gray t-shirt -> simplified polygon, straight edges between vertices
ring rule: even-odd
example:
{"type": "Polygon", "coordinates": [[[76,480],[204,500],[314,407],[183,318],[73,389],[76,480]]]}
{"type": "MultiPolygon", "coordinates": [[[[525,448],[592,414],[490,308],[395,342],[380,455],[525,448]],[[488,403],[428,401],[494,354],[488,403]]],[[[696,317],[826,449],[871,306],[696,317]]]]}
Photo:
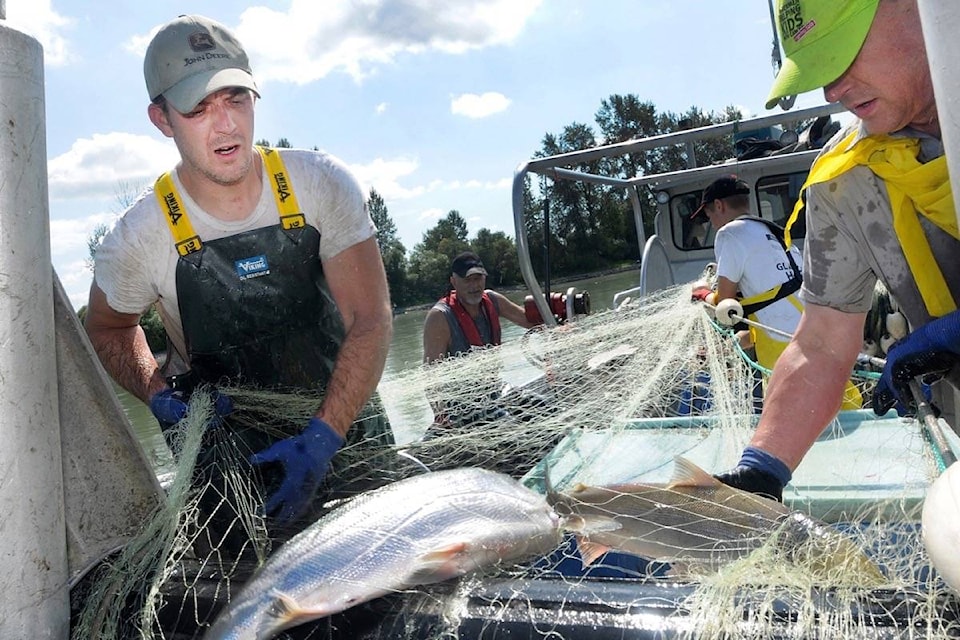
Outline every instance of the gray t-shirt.
{"type": "MultiPolygon", "coordinates": [[[[96,253],[95,282],[104,291],[109,306],[120,313],[138,314],[145,312],[154,302],[170,339],[173,352],[169,354],[165,374],[182,373],[186,368],[186,351],[179,311],[175,280],[178,257],[171,232],[151,187],[142,194],[104,238],[96,253]]],[[[348,169],[337,159],[325,153],[305,150],[282,149],[280,153],[295,194],[308,223],[318,229],[321,235],[319,253],[321,260],[326,260],[346,249],[373,236],[375,229],[366,207],[363,190],[348,169]]],[[[188,194],[174,171],[173,178],[195,232],[202,240],[209,241],[276,224],[279,214],[265,169],[261,197],[252,214],[242,221],[224,221],[207,214],[188,194]]]]}
{"type": "MultiPolygon", "coordinates": [[[[830,307],[845,312],[866,312],[871,308],[875,283],[879,278],[894,297],[913,328],[932,320],[926,309],[893,227],[892,211],[885,184],[867,167],[857,166],[834,179],[810,186],[806,192],[806,236],[804,248],[804,278],[802,292],[805,303],[830,307]]],[[[920,221],[932,251],[955,300],[960,298],[960,242],[920,215],[920,221]]],[[[926,162],[944,154],[941,141],[908,128],[891,135],[912,137],[921,139],[920,162],[926,162]]],[[[855,125],[833,137],[823,151],[833,148],[854,129],[855,125]]],[[[858,141],[865,133],[861,127],[857,132],[858,141]]]]}

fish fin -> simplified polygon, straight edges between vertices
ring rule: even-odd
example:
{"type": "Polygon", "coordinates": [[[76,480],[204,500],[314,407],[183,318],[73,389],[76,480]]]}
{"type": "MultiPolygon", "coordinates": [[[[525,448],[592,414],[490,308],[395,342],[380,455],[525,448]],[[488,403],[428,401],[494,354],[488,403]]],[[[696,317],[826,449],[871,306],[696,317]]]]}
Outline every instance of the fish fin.
{"type": "Polygon", "coordinates": [[[563,518],[560,525],[566,530],[586,536],[593,534],[617,531],[623,528],[622,524],[612,517],[608,517],[592,515],[571,515],[563,518]]]}
{"type": "Polygon", "coordinates": [[[422,563],[431,564],[444,563],[466,551],[467,545],[465,542],[459,541],[447,544],[422,554],[419,558],[422,563]]]}
{"type": "Polygon", "coordinates": [[[304,608],[292,597],[280,591],[275,591],[271,594],[276,598],[269,609],[269,616],[277,620],[281,628],[287,628],[330,615],[336,612],[328,606],[309,608],[304,608]]]}
{"type": "Polygon", "coordinates": [[[450,578],[459,573],[457,559],[467,552],[468,546],[465,542],[457,541],[435,548],[420,555],[412,565],[410,573],[406,580],[408,585],[421,584],[427,584],[450,578]]]}
{"type": "Polygon", "coordinates": [[[587,567],[591,565],[604,554],[608,552],[611,548],[602,544],[589,541],[577,535],[577,543],[583,566],[587,567]]]}
{"type": "Polygon", "coordinates": [[[713,487],[721,482],[695,464],[680,456],[675,457],[675,466],[674,473],[666,488],[670,489],[678,487],[713,487]]]}

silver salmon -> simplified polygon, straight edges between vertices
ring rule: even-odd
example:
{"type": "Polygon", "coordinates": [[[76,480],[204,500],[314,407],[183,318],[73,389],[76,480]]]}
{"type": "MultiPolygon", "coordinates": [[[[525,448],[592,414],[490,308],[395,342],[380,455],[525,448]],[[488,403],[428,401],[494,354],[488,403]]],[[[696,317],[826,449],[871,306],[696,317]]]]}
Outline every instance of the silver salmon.
{"type": "Polygon", "coordinates": [[[483,469],[464,468],[430,473],[395,482],[355,498],[332,511],[278,549],[223,610],[205,636],[205,640],[265,640],[288,628],[330,615],[392,592],[446,580],[478,569],[546,554],[558,546],[561,534],[560,519],[544,498],[508,476],[483,469]]]}
{"type": "Polygon", "coordinates": [[[564,527],[576,533],[583,563],[588,566],[607,551],[616,550],[658,561],[677,563],[679,567],[696,565],[714,568],[746,556],[773,539],[778,549],[784,551],[787,558],[823,574],[838,568],[868,584],[881,584],[884,579],[882,572],[853,542],[824,523],[798,512],[792,512],[779,502],[727,486],[684,458],[677,457],[672,481],[667,484],[627,484],[598,487],[578,485],[565,494],[548,490],[548,500],[564,519],[564,527]]]}

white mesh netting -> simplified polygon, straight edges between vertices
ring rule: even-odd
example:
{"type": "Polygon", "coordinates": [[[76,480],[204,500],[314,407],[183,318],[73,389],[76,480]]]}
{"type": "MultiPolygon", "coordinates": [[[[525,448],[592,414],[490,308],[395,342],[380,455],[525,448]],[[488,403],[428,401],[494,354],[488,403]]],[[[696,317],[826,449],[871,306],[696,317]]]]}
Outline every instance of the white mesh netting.
{"type": "MultiPolygon", "coordinates": [[[[743,507],[737,517],[718,507],[724,497],[697,489],[665,489],[679,455],[712,473],[734,465],[755,421],[760,373],[742,355],[731,336],[689,300],[688,285],[553,329],[530,332],[522,339],[383,379],[378,389],[393,422],[398,443],[373,449],[369,442],[348,446],[339,454],[334,479],[348,489],[331,494],[338,497],[366,491],[430,470],[477,466],[510,474],[542,493],[546,474],[554,490],[575,496],[578,485],[604,486],[642,481],[654,487],[651,510],[616,500],[600,507],[619,529],[678,544],[670,564],[649,561],[620,548],[584,568],[574,535],[583,532],[583,506],[565,514],[563,542],[553,552],[518,565],[492,565],[458,580],[410,588],[284,632],[288,638],[613,637],[769,638],[944,637],[959,635],[956,603],[938,579],[920,543],[920,506],[924,488],[939,471],[918,427],[897,421],[839,420],[811,452],[843,463],[842,473],[818,472],[814,454],[809,477],[800,473],[784,495],[790,511],[818,518],[797,529],[795,516],[755,518],[743,507]],[[716,562],[694,562],[689,534],[718,548],[727,545],[736,518],[752,543],[716,562]],[[409,419],[423,414],[431,407],[437,420],[409,419]],[[830,488],[819,483],[832,473],[838,478],[830,488]]],[[[215,614],[279,544],[269,522],[257,514],[264,498],[250,478],[249,447],[224,428],[205,432],[210,400],[196,393],[189,418],[181,427],[177,473],[167,503],[145,527],[143,535],[74,590],[74,638],[201,638],[215,614]]],[[[318,406],[318,397],[235,388],[220,390],[231,395],[237,408],[229,429],[293,433],[318,406]]],[[[869,392],[869,374],[857,380],[869,392]]]]}

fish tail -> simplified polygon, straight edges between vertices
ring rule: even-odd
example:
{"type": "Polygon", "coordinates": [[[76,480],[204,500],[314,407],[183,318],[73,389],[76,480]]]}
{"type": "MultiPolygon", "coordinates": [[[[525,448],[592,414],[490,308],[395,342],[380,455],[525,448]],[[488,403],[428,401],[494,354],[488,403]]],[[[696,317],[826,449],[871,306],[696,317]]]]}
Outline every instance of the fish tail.
{"type": "Polygon", "coordinates": [[[827,525],[799,513],[792,513],[784,519],[783,524],[779,532],[780,542],[789,560],[795,564],[808,567],[810,571],[824,580],[833,583],[856,584],[862,586],[878,586],[886,583],[887,579],[878,565],[870,559],[862,549],[841,533],[833,530],[827,525]]]}

